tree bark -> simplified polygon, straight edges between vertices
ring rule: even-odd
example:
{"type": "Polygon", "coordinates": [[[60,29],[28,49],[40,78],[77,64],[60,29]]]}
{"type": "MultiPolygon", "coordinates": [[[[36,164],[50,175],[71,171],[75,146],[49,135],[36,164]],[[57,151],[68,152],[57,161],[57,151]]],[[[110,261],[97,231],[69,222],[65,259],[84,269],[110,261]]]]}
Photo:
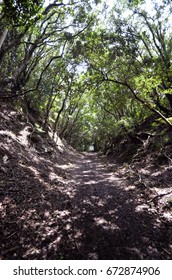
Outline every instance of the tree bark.
{"type": "Polygon", "coordinates": [[[166,97],[169,103],[171,109],[172,111],[172,94],[166,94],[166,97]]]}
{"type": "Polygon", "coordinates": [[[5,28],[1,36],[0,37],[0,51],[1,49],[3,44],[6,38],[8,33],[8,29],[6,28],[5,28]]]}

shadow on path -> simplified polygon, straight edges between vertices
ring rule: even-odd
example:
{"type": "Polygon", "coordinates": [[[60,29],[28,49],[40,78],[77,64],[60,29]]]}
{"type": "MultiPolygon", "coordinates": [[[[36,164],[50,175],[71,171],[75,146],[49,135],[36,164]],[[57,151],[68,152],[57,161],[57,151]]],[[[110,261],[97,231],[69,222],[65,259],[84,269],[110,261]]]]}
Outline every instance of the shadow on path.
{"type": "Polygon", "coordinates": [[[71,170],[72,180],[69,182],[74,185],[76,190],[72,202],[73,208],[71,216],[75,242],[78,251],[68,252],[68,258],[91,259],[89,258],[102,259],[170,259],[172,255],[172,231],[170,227],[160,222],[158,215],[147,205],[143,196],[135,192],[134,189],[128,189],[124,182],[112,173],[108,172],[104,162],[95,154],[90,153],[83,156],[71,170]]]}

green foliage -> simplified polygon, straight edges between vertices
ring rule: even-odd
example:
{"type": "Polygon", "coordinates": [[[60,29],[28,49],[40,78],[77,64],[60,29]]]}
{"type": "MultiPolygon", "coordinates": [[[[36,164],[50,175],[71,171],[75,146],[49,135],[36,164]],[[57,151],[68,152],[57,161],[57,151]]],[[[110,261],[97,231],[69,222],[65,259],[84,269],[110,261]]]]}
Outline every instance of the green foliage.
{"type": "MultiPolygon", "coordinates": [[[[159,117],[156,121],[160,123],[165,124],[165,121],[160,118],[159,117]]],[[[166,119],[169,121],[172,125],[172,117],[170,117],[166,119]]]]}
{"type": "Polygon", "coordinates": [[[133,6],[138,6],[140,4],[145,2],[145,0],[128,0],[129,4],[133,6]]]}
{"type": "Polygon", "coordinates": [[[16,26],[29,25],[33,24],[35,17],[41,16],[40,15],[41,8],[43,5],[43,0],[32,1],[30,0],[15,0],[17,1],[9,0],[3,0],[2,4],[2,9],[3,19],[8,26],[16,26]]]}
{"type": "Polygon", "coordinates": [[[56,0],[46,11],[42,11],[42,1],[34,2],[38,5],[31,5],[31,1],[8,1],[4,1],[3,8],[4,19],[10,17],[10,30],[4,45],[5,56],[0,52],[2,59],[0,73],[1,78],[0,87],[6,92],[16,94],[26,93],[32,107],[41,114],[43,130],[50,123],[52,131],[56,132],[70,144],[80,150],[89,150],[89,146],[94,146],[96,150],[102,149],[113,140],[114,136],[132,131],[144,119],[152,115],[157,117],[167,123],[171,123],[172,98],[171,45],[171,27],[170,2],[164,0],[162,4],[155,0],[151,6],[152,12],[146,9],[144,1],[114,1],[114,7],[109,7],[107,14],[100,2],[97,11],[95,1],[83,0],[85,1],[69,1],[68,5],[56,0]],[[25,24],[29,25],[28,29],[23,28],[25,24]],[[40,12],[43,16],[39,17],[40,12]]]}

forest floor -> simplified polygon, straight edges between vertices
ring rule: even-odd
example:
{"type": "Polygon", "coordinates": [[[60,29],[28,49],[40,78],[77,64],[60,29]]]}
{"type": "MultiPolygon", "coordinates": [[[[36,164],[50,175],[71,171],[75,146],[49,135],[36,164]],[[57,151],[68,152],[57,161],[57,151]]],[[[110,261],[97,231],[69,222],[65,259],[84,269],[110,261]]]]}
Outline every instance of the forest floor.
{"type": "MultiPolygon", "coordinates": [[[[105,157],[92,153],[86,153],[78,159],[76,164],[69,169],[71,175],[70,186],[72,182],[75,189],[73,196],[73,215],[76,219],[73,224],[78,237],[76,241],[79,257],[87,259],[91,258],[100,259],[167,259],[172,257],[172,240],[171,207],[166,206],[161,199],[161,195],[157,195],[155,188],[151,189],[137,180],[131,171],[127,172],[127,168],[113,163],[110,164],[105,157]],[[134,183],[132,182],[134,177],[134,183]]],[[[157,174],[157,170],[153,169],[152,180],[157,174]]],[[[172,188],[169,188],[170,198],[172,194],[172,188]]],[[[165,189],[159,193],[168,193],[165,189]]]]}
{"type": "Polygon", "coordinates": [[[0,220],[0,253],[1,259],[137,259],[172,259],[172,168],[171,164],[159,166],[139,163],[139,165],[118,164],[97,153],[78,153],[71,148],[61,142],[55,143],[51,138],[40,131],[36,131],[24,115],[5,104],[1,104],[0,117],[0,220]]]}

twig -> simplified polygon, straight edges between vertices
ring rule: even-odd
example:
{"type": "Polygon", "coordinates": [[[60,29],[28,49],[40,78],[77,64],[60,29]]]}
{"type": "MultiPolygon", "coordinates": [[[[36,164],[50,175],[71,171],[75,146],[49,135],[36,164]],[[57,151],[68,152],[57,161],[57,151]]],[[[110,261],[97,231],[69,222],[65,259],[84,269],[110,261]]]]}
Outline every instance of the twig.
{"type": "Polygon", "coordinates": [[[162,250],[170,256],[172,256],[172,253],[168,252],[166,249],[162,248],[162,250]]]}
{"type": "Polygon", "coordinates": [[[172,193],[172,191],[162,194],[157,195],[148,201],[148,203],[149,203],[153,201],[159,197],[162,197],[172,193]]]}
{"type": "Polygon", "coordinates": [[[10,253],[14,251],[15,251],[15,250],[20,248],[20,246],[16,246],[14,247],[13,247],[9,249],[5,250],[7,251],[2,252],[2,255],[4,255],[8,253],[10,253]]]}
{"type": "Polygon", "coordinates": [[[5,238],[6,240],[12,237],[16,234],[17,234],[17,232],[13,232],[13,233],[9,235],[9,236],[5,238]]]}

